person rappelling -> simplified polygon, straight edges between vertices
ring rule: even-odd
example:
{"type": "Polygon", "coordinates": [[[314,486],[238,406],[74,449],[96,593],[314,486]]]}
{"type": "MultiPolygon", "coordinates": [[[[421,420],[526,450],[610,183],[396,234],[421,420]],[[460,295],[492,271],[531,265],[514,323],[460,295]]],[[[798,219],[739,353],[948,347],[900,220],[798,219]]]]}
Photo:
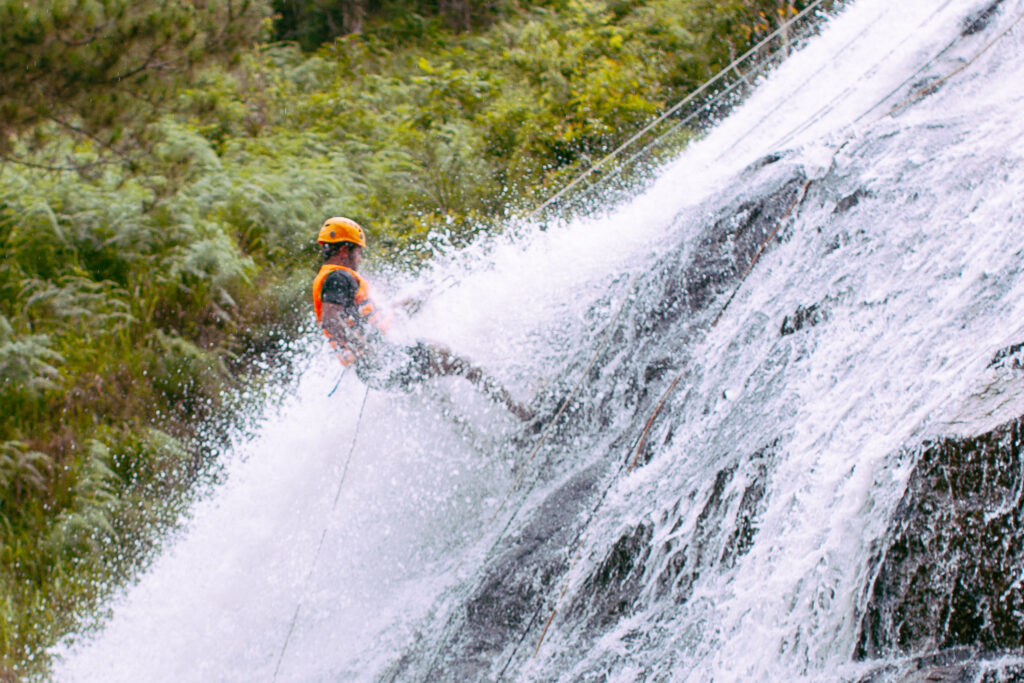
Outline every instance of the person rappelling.
{"type": "Polygon", "coordinates": [[[468,380],[490,399],[505,406],[513,415],[524,421],[532,418],[533,412],[513,399],[509,392],[481,369],[441,344],[417,340],[413,345],[401,345],[388,337],[394,316],[375,300],[367,281],[358,271],[367,244],[364,230],[356,221],[343,217],[332,217],[325,220],[318,234],[318,242],[321,248],[322,265],[313,283],[312,294],[316,318],[342,365],[346,367],[354,366],[357,375],[367,386],[383,391],[408,390],[430,378],[445,376],[461,376],[468,380]]]}

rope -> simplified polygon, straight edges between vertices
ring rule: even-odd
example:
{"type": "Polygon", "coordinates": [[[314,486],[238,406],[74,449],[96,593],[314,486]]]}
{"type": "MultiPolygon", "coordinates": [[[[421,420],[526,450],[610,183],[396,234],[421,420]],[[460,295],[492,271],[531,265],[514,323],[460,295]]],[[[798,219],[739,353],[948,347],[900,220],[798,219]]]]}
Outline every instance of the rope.
{"type": "MultiPolygon", "coordinates": [[[[804,184],[770,234],[759,247],[742,275],[738,284],[720,310],[711,325],[711,329],[715,328],[767,247],[776,236],[784,222],[803,199],[812,181],[808,180],[804,184]]],[[[971,58],[935,82],[921,88],[888,112],[889,116],[911,104],[915,100],[933,92],[943,84],[968,67],[1010,32],[1024,17],[1023,11],[1009,26],[975,53],[971,58]]],[[[633,460],[628,471],[632,471],[636,467],[648,433],[654,421],[668,398],[686,373],[684,368],[674,379],[661,398],[655,409],[647,421],[636,446],[633,460]]],[[[794,21],[812,8],[809,7],[791,21],[794,21]]],[[[736,61],[733,65],[744,59],[752,51],[748,51],[745,55],[736,61]]]]}
{"type": "MultiPolygon", "coordinates": [[[[595,164],[550,198],[530,212],[529,217],[535,216],[556,201],[598,168],[619,155],[628,147],[658,124],[668,118],[724,77],[730,71],[736,69],[744,61],[777,37],[784,34],[796,23],[818,8],[826,0],[815,0],[812,4],[784,23],[685,98],[669,109],[595,164]]],[[[520,485],[530,464],[545,442],[551,431],[575,396],[592,367],[610,339],[614,326],[626,305],[638,280],[635,275],[630,287],[630,293],[623,301],[608,327],[601,343],[575,385],[543,432],[542,436],[526,460],[519,474],[485,526],[489,526],[498,516],[514,490],[520,485]]],[[[791,205],[776,228],[758,251],[742,277],[745,279],[767,244],[777,233],[782,220],[787,217],[810,183],[809,180],[801,192],[801,196],[791,205]]],[[[698,110],[679,122],[635,155],[629,161],[635,160],[638,156],[669,134],[698,115],[698,110]]],[[[746,77],[742,75],[740,80],[728,87],[709,102],[707,107],[734,89],[741,83],[746,82],[746,77]]],[[[719,319],[731,300],[731,296],[719,314],[719,319]]],[[[681,375],[672,383],[672,389],[679,382],[681,375]]],[[[712,327],[719,321],[717,317],[712,327]]],[[[497,539],[502,539],[503,533],[497,539]]]]}
{"type": "MultiPolygon", "coordinates": [[[[1002,32],[978,51],[968,60],[952,71],[934,82],[919,88],[880,117],[894,116],[920,99],[934,92],[943,84],[975,62],[980,56],[1008,34],[1024,17],[1023,12],[1002,32]]],[[[963,36],[958,36],[945,45],[937,54],[925,62],[912,74],[873,105],[855,118],[851,124],[857,124],[915,79],[926,69],[955,45],[962,40],[963,36]]],[[[789,132],[774,143],[775,147],[785,144],[795,135],[811,126],[833,107],[834,100],[819,110],[802,124],[789,132]]],[[[897,51],[895,46],[884,56],[875,62],[871,69],[867,69],[864,73],[869,73],[880,64],[886,61],[897,51]]],[[[920,31],[935,15],[949,4],[948,0],[914,30],[920,31]]],[[[835,99],[839,99],[850,92],[853,88],[848,88],[835,99]]]]}
{"type": "MultiPolygon", "coordinates": [[[[640,158],[659,145],[663,140],[694,120],[703,112],[712,110],[715,105],[745,84],[749,83],[750,72],[748,72],[706,102],[701,106],[682,119],[673,124],[669,129],[659,135],[622,162],[613,173],[602,177],[600,181],[587,188],[588,193],[597,188],[603,183],[607,183],[640,158]]],[[[760,68],[760,64],[754,69],[760,68]]]]}
{"type": "MultiPolygon", "coordinates": [[[[737,294],[767,246],[776,236],[785,220],[789,217],[794,209],[803,199],[812,181],[808,180],[804,184],[796,197],[779,220],[775,227],[756,252],[742,275],[738,284],[720,310],[709,328],[714,329],[737,294]]],[[[648,433],[653,423],[669,396],[673,392],[685,373],[685,368],[675,378],[663,395],[652,414],[647,421],[636,446],[633,460],[628,471],[632,471],[637,465],[648,433]]]]}
{"type": "Polygon", "coordinates": [[[632,471],[637,465],[648,433],[655,419],[660,412],[664,404],[682,378],[683,374],[681,371],[676,377],[665,392],[651,415],[646,422],[637,444],[634,457],[631,463],[628,471],[632,471]]]}
{"type": "MultiPolygon", "coordinates": [[[[925,62],[907,78],[874,104],[855,118],[850,125],[855,125],[880,106],[898,92],[961,40],[963,36],[958,36],[945,45],[935,56],[925,62]]],[[[787,143],[792,137],[808,128],[819,120],[826,113],[834,108],[835,102],[853,91],[853,87],[849,86],[802,123],[774,142],[772,147],[777,147],[787,143]]],[[[935,16],[949,5],[952,0],[948,0],[938,7],[921,22],[911,33],[918,33],[930,22],[934,20],[935,16]]],[[[888,61],[901,45],[897,44],[872,64],[870,68],[864,69],[864,74],[871,74],[878,66],[888,61]]],[[[840,53],[856,41],[859,37],[871,27],[866,27],[851,40],[847,42],[839,51],[840,53]]],[[[823,71],[823,66],[812,77],[823,71]]],[[[894,113],[890,111],[882,117],[894,113]]],[[[857,81],[863,80],[863,74],[857,81]]],[[[887,8],[885,16],[891,8],[887,8]]]]}
{"type": "MultiPolygon", "coordinates": [[[[602,494],[592,508],[587,518],[581,526],[579,532],[573,542],[575,549],[574,557],[565,573],[570,574],[582,557],[582,551],[585,544],[585,537],[591,521],[600,509],[612,486],[621,473],[624,463],[619,465],[619,470],[611,477],[610,484],[604,488],[602,494]]],[[[505,672],[514,658],[526,636],[532,628],[544,605],[542,602],[536,609],[515,647],[496,679],[498,681],[502,680],[505,672]]],[[[531,657],[535,657],[538,652],[546,634],[557,613],[557,606],[568,590],[569,582],[567,581],[555,602],[556,607],[547,620],[537,644],[531,657]]]]}
{"type": "Polygon", "coordinates": [[[331,397],[337,390],[340,385],[343,378],[349,366],[344,366],[341,371],[332,389],[328,392],[327,397],[331,397]]]}
{"type": "Polygon", "coordinates": [[[917,90],[900,103],[887,112],[887,116],[892,116],[914,103],[915,101],[936,91],[946,82],[972,65],[975,61],[1009,33],[1024,17],[1023,11],[1009,26],[975,53],[972,57],[958,67],[936,81],[917,90]]]}
{"type": "MultiPolygon", "coordinates": [[[[332,518],[341,494],[343,484],[346,478],[348,469],[355,450],[362,418],[369,392],[368,385],[363,397],[349,451],[347,455],[337,487],[328,521],[324,527],[311,564],[302,585],[307,587],[311,580],[317,564],[328,532],[329,520],[332,518]]],[[[302,605],[302,599],[300,599],[296,606],[274,670],[273,681],[277,680],[281,665],[297,622],[302,605]]]]}
{"type": "MultiPolygon", "coordinates": [[[[600,166],[619,154],[637,139],[684,106],[756,51],[822,4],[822,0],[818,0],[764,39],[685,99],[676,105],[635,135],[529,214],[531,218],[562,196],[600,166]]],[[[769,243],[775,238],[782,225],[803,198],[812,181],[807,180],[773,230],[759,247],[742,275],[738,284],[720,310],[711,325],[712,330],[717,325],[769,243]]],[[[637,440],[632,461],[627,471],[631,471],[636,467],[648,434],[656,418],[686,372],[685,368],[673,380],[660,399],[637,440]]],[[[531,657],[537,656],[549,629],[558,611],[558,606],[568,590],[570,583],[568,577],[555,602],[555,607],[546,621],[531,657]]],[[[696,117],[701,110],[697,110],[679,122],[631,157],[626,164],[632,162],[667,136],[696,117]]],[[[543,605],[539,605],[516,646],[497,678],[501,680],[516,654],[523,639],[532,627],[543,605]]],[[[582,528],[586,529],[590,521],[600,508],[622,470],[621,465],[619,471],[614,475],[582,528]]],[[[705,108],[710,108],[716,101],[729,94],[748,79],[744,76],[706,103],[705,108]]],[[[601,351],[600,347],[580,380],[550,425],[549,430],[568,404],[601,351]]],[[[566,573],[570,574],[581,558],[585,539],[583,531],[576,542],[576,553],[566,573]]],[[[525,468],[488,523],[492,522],[525,473],[525,468]]],[[[543,438],[528,459],[529,463],[543,442],[543,438]]],[[[502,538],[514,516],[497,539],[502,538]]],[[[625,300],[616,315],[616,319],[624,306],[625,300]]],[[[634,278],[634,287],[638,278],[634,278]]]]}
{"type": "MultiPolygon", "coordinates": [[[[662,122],[677,112],[726,76],[729,72],[735,70],[738,74],[738,66],[776,38],[787,33],[791,27],[823,4],[826,0],[815,0],[806,8],[780,26],[687,96],[667,110],[589,168],[527,215],[528,219],[533,219],[541,212],[559,199],[606,163],[617,157],[627,148],[662,122]]],[[[656,139],[662,139],[664,135],[656,139]]]]}
{"type": "MultiPolygon", "coordinates": [[[[657,118],[528,214],[529,219],[535,217],[606,163],[620,155],[623,151],[656,126],[690,102],[750,56],[821,4],[823,0],[818,0],[809,7],[768,36],[702,86],[657,118]]],[[[627,297],[619,309],[597,351],[526,461],[522,471],[486,525],[492,523],[525,475],[527,467],[546,440],[552,428],[571,402],[610,337],[611,332],[629,297],[627,297]]],[[[709,327],[714,330],[766,248],[777,235],[782,225],[805,196],[812,182],[808,179],[773,230],[755,253],[736,286],[709,327]]],[[[1024,16],[1023,12],[1011,25],[981,49],[968,61],[936,82],[918,90],[887,114],[892,115],[916,99],[928,94],[965,69],[1007,34],[1024,16]]],[[[638,465],[650,428],[685,374],[685,368],[672,381],[647,420],[637,441],[627,473],[638,465]]],[[[546,621],[531,657],[537,656],[548,631],[558,612],[558,606],[566,594],[571,583],[568,577],[554,603],[554,609],[546,621]]],[[[680,121],[628,159],[627,165],[667,136],[696,117],[699,110],[680,121]]],[[[500,681],[514,658],[523,639],[532,628],[543,605],[537,609],[498,676],[500,681]]],[[[581,558],[588,524],[583,524],[583,530],[576,542],[576,551],[566,573],[570,574],[581,558]]],[[[591,514],[589,520],[597,513],[622,471],[622,466],[612,478],[591,514]]],[[[747,80],[741,75],[741,80],[732,84],[705,105],[705,110],[747,80]]],[[[492,547],[496,546],[514,519],[513,515],[492,547]]]]}

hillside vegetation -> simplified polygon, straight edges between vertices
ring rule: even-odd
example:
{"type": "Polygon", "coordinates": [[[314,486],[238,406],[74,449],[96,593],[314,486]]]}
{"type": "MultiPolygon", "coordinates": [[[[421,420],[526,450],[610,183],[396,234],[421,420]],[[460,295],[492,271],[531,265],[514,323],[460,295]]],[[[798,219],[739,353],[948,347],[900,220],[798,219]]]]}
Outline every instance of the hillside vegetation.
{"type": "Polygon", "coordinates": [[[142,566],[166,526],[179,517],[197,483],[213,471],[226,434],[247,402],[260,401],[287,370],[288,348],[311,326],[308,287],[317,266],[314,233],[327,215],[349,215],[368,227],[373,259],[399,261],[409,268],[429,254],[427,237],[442,230],[455,243],[504,225],[509,217],[535,206],[808,3],[779,0],[549,0],[545,1],[395,0],[371,6],[363,0],[210,0],[199,4],[186,0],[3,0],[0,10],[0,571],[0,680],[46,671],[45,649],[94,614],[98,601],[142,566]]]}

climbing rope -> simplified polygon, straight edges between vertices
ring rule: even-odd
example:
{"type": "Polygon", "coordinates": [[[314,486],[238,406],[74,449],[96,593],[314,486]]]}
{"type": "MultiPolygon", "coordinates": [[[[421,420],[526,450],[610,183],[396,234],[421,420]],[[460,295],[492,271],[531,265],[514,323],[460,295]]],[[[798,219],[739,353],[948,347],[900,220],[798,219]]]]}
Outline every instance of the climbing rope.
{"type": "Polygon", "coordinates": [[[886,115],[893,116],[923,97],[933,93],[949,80],[969,67],[980,57],[998,42],[1004,38],[1024,17],[1023,11],[1008,27],[979,50],[970,58],[941,78],[918,89],[909,96],[902,102],[892,108],[886,115]]]}
{"type": "Polygon", "coordinates": [[[655,409],[646,422],[637,443],[634,456],[628,471],[632,471],[637,465],[648,433],[653,423],[666,401],[673,392],[676,386],[683,377],[682,371],[675,378],[666,390],[657,405],[655,409]]]}
{"type": "Polygon", "coordinates": [[[344,377],[349,366],[343,366],[343,367],[340,373],[331,390],[328,392],[327,397],[330,398],[336,392],[340,385],[343,378],[344,377]]]}
{"type": "MultiPolygon", "coordinates": [[[[540,437],[521,466],[519,474],[509,487],[487,522],[481,525],[479,533],[470,546],[474,546],[482,540],[488,529],[497,518],[512,495],[520,486],[531,463],[544,445],[558,421],[575,398],[597,360],[608,345],[612,337],[618,321],[630,300],[640,277],[635,274],[621,303],[607,325],[602,339],[570,391],[560,403],[557,411],[547,424],[540,437]]],[[[484,564],[493,555],[518,514],[518,508],[509,518],[492,543],[484,560],[484,564]]],[[[435,650],[428,672],[429,676],[447,641],[442,639],[435,650]]],[[[458,572],[465,558],[463,556],[451,571],[458,572]]],[[[397,663],[392,665],[387,676],[383,680],[388,680],[397,663]]]]}
{"type": "MultiPolygon", "coordinates": [[[[902,102],[891,108],[886,115],[891,116],[922,97],[935,91],[939,86],[967,68],[1013,29],[1024,17],[1022,12],[1008,27],[979,50],[968,60],[952,71],[936,81],[914,92],[902,102]]],[[[710,328],[716,326],[765,249],[776,235],[785,220],[802,200],[812,181],[808,180],[804,185],[768,238],[762,243],[741,277],[740,282],[720,310],[710,328]]],[[[665,402],[683,376],[681,372],[670,385],[646,423],[638,443],[634,457],[629,469],[630,471],[636,467],[648,432],[650,428],[665,402]]],[[[940,55],[950,48],[954,41],[941,50],[940,55]]],[[[847,143],[845,142],[836,149],[836,154],[847,143]]],[[[922,69],[934,61],[933,57],[922,69]]]]}
{"type": "MultiPolygon", "coordinates": [[[[573,558],[566,572],[566,581],[554,602],[554,607],[544,626],[531,656],[536,657],[571,583],[569,577],[582,556],[586,530],[624,469],[629,473],[637,467],[649,433],[659,414],[685,375],[685,368],[670,383],[645,423],[643,429],[629,450],[630,456],[624,460],[593,508],[574,544],[573,558]]],[[[535,217],[608,162],[617,157],[640,138],[724,77],[727,72],[738,67],[743,61],[808,13],[816,9],[823,3],[819,0],[763,40],[682,101],[664,113],[531,212],[528,217],[535,217]]],[[[495,520],[513,493],[520,485],[530,464],[547,439],[553,427],[574,399],[588,374],[606,346],[630,295],[624,298],[595,353],[526,460],[520,473],[488,521],[485,528],[495,520]]],[[[813,180],[807,180],[767,238],[761,244],[743,273],[739,282],[722,306],[709,327],[714,330],[735,298],[759,259],[787,219],[803,200],[813,180]]],[[[1004,31],[975,54],[971,59],[939,80],[920,89],[887,113],[892,115],[919,98],[928,94],[965,69],[1003,37],[1024,18],[1023,13],[1004,31]]],[[[497,678],[501,681],[524,639],[533,627],[543,607],[543,602],[535,611],[497,678]]],[[[700,113],[698,109],[627,160],[629,164],[680,127],[688,123],[700,113]]],[[[718,94],[703,108],[708,109],[717,101],[729,94],[747,80],[745,76],[718,94]]],[[[515,519],[513,514],[491,548],[492,553],[515,519]]],[[[812,117],[812,122],[821,116],[825,108],[812,117]]],[[[433,659],[435,663],[443,644],[443,640],[433,659]]],[[[638,283],[635,277],[630,290],[638,283]]]]}
{"type": "MultiPolygon", "coordinates": [[[[942,85],[967,68],[1011,31],[1024,17],[1023,12],[1004,30],[980,49],[972,56],[950,72],[935,81],[914,90],[911,94],[882,114],[880,118],[895,116],[922,98],[935,92],[942,85]]],[[[909,76],[851,122],[853,126],[867,117],[910,83],[917,79],[923,71],[932,65],[951,48],[962,40],[963,36],[957,36],[948,43],[931,58],[925,62],[909,76]]],[[[852,91],[852,85],[830,101],[802,123],[774,142],[772,147],[778,147],[785,144],[797,134],[807,129],[834,107],[834,102],[852,91]]],[[[871,68],[863,70],[865,74],[871,73],[880,65],[890,60],[900,46],[896,45],[872,64],[871,68]]],[[[914,33],[920,32],[934,17],[937,11],[930,15],[915,29],[914,33]]]]}
{"type": "MultiPolygon", "coordinates": [[[[311,581],[321,553],[328,531],[330,521],[334,516],[334,512],[337,506],[345,479],[355,450],[362,418],[369,392],[369,387],[367,386],[362,400],[349,450],[337,486],[332,505],[331,512],[328,516],[318,543],[314,556],[302,585],[306,587],[311,581]]],[[[297,603],[278,658],[276,664],[272,680],[276,681],[286,652],[300,613],[303,602],[301,598],[297,603]]]]}
{"type": "MultiPolygon", "coordinates": [[[[590,167],[528,214],[527,219],[534,219],[543,211],[610,161],[618,157],[628,148],[658,125],[678,112],[725,78],[732,71],[739,73],[738,67],[749,58],[780,36],[786,36],[792,27],[824,4],[825,0],[815,0],[810,5],[777,28],[695,90],[667,110],[590,167]]],[[[649,149],[686,122],[692,120],[697,114],[699,110],[656,138],[646,149],[649,149]]],[[[746,82],[746,77],[742,78],[712,99],[712,103],[722,99],[741,83],[746,82]]],[[[636,159],[638,154],[631,158],[636,159]]]]}

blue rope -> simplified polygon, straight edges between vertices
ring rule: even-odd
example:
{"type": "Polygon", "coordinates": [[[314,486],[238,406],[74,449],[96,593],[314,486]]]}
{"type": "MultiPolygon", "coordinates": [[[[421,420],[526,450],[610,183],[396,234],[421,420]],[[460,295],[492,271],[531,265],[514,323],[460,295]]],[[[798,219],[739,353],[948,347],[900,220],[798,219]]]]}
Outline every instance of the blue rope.
{"type": "Polygon", "coordinates": [[[328,392],[327,396],[330,397],[334,395],[340,385],[341,382],[346,373],[348,366],[342,367],[342,369],[332,389],[328,392]]]}

